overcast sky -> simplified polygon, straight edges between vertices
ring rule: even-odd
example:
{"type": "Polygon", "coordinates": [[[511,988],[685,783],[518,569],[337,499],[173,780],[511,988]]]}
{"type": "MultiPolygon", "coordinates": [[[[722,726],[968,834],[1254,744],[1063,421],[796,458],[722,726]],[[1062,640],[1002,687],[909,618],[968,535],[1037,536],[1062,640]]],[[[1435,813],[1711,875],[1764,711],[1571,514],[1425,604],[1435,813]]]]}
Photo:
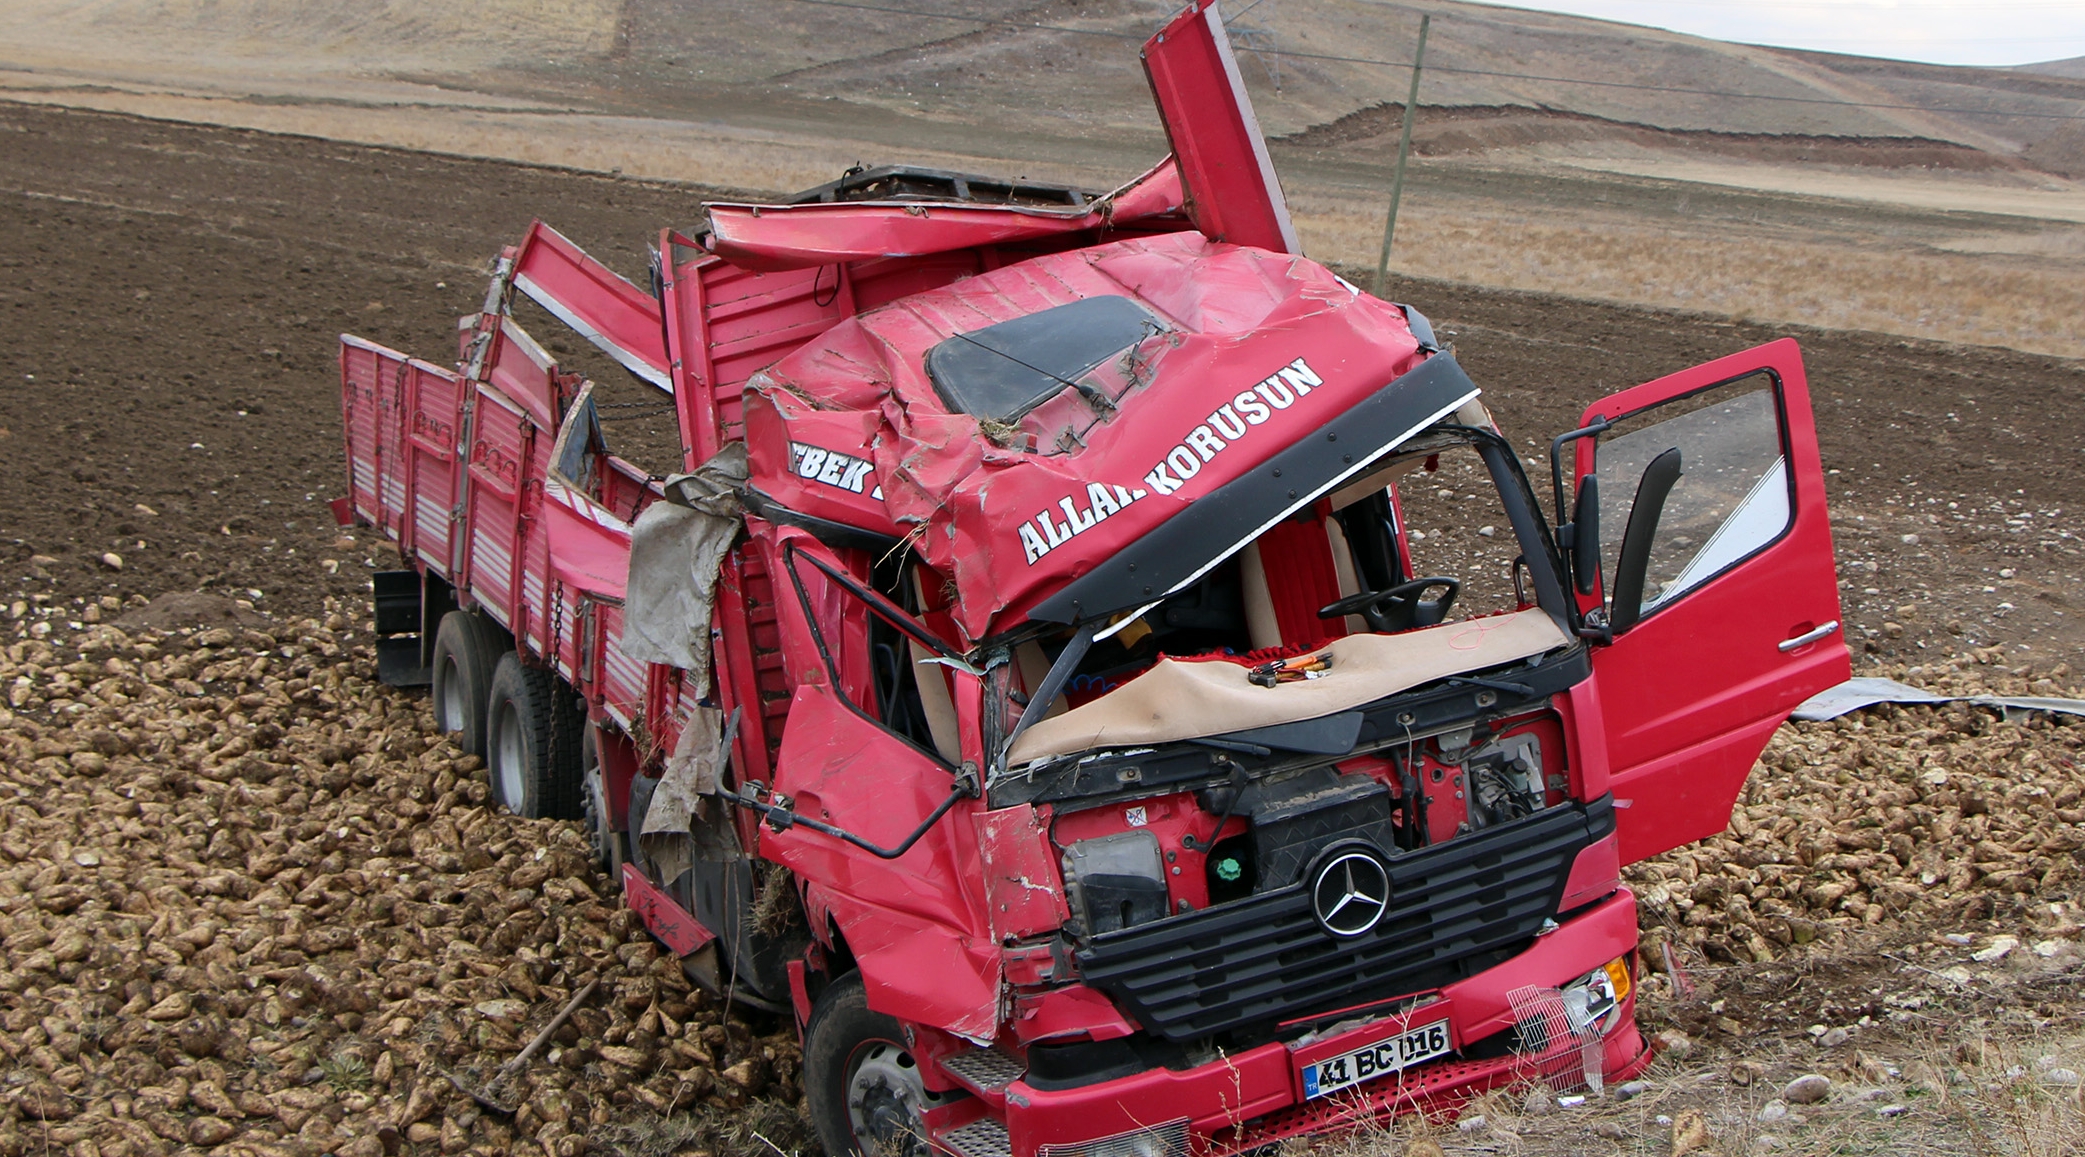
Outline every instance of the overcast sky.
{"type": "Polygon", "coordinates": [[[1546,0],[1508,5],[1642,24],[1723,40],[1950,64],[2009,65],[2085,56],[2085,0],[1986,0],[1974,4],[1953,0],[1546,0]]]}

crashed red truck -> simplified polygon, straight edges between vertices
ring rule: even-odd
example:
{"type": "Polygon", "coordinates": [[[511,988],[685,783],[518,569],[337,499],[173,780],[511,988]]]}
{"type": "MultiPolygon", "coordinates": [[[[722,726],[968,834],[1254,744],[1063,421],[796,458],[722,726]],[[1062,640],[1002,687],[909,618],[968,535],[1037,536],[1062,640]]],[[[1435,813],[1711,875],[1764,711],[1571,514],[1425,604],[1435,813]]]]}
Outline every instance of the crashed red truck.
{"type": "Polygon", "coordinates": [[[1789,340],[1734,354],[1598,401],[1534,477],[1419,311],[1373,298],[1302,256],[1213,6],[1181,12],[1144,49],[1173,156],[1107,196],[899,168],[859,173],[780,205],[709,204],[701,230],[663,233],[647,293],[540,225],[504,257],[454,372],[348,337],[341,352],[352,518],[383,528],[411,565],[376,584],[381,667],[393,683],[431,683],[438,717],[486,760],[497,799],[521,813],[584,816],[632,907],[696,977],[802,1026],[808,1105],[831,1152],[1067,1155],[1229,1153],[1471,1095],[1567,1056],[1597,1079],[1624,1079],[1649,1057],[1632,1015],[1638,924],[1620,867],[1721,829],[1756,754],[1792,706],[1847,675],[1823,484],[1801,356],[1789,340]],[[674,399],[686,474],[652,478],[607,450],[593,393],[514,322],[519,293],[674,399]],[[1492,495],[1511,567],[1435,552],[1405,516],[1413,483],[1459,455],[1492,495]]]}

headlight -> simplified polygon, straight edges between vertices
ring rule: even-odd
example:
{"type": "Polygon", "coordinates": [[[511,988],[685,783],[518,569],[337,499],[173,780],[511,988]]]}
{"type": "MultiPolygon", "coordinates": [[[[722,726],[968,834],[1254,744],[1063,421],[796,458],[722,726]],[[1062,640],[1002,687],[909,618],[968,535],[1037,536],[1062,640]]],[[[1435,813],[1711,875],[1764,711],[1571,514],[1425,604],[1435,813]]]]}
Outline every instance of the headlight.
{"type": "Polygon", "coordinates": [[[1188,1121],[1181,1120],[1152,1128],[1142,1129],[1084,1142],[1058,1145],[1043,1145],[1038,1149],[1039,1157],[1189,1157],[1191,1150],[1188,1137],[1188,1121]]]}
{"type": "Polygon", "coordinates": [[[1580,1035],[1604,1035],[1619,1020],[1621,1003],[1631,991],[1631,978],[1626,958],[1618,958],[1561,988],[1560,995],[1572,1029],[1580,1035]]]}

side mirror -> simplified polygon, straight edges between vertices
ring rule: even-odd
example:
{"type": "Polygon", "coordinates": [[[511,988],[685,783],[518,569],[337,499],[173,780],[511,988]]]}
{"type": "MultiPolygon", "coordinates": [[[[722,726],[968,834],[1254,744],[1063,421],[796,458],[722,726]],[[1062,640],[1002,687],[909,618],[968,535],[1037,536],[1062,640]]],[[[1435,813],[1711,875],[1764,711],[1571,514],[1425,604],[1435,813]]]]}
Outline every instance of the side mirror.
{"type": "Polygon", "coordinates": [[[1575,506],[1570,546],[1572,570],[1578,594],[1589,595],[1595,591],[1600,577],[1600,547],[1598,481],[1597,475],[1588,474],[1580,480],[1575,506]]]}
{"type": "Polygon", "coordinates": [[[1610,628],[1617,635],[1633,626],[1641,618],[1643,591],[1652,545],[1665,502],[1682,473],[1682,454],[1677,446],[1658,454],[1646,468],[1639,485],[1620,547],[1609,616],[1610,628]]]}

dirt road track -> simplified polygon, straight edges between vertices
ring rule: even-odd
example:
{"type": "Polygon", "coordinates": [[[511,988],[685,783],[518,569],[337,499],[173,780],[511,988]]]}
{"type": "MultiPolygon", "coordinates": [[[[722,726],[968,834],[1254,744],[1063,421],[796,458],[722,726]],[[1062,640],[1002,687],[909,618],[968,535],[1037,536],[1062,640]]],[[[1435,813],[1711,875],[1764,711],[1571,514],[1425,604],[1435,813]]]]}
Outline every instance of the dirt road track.
{"type": "MultiPolygon", "coordinates": [[[[486,260],[539,215],[633,278],[660,226],[693,222],[704,191],[584,174],[26,106],[0,106],[0,456],[0,572],[15,591],[63,600],[209,586],[230,593],[262,591],[261,606],[309,613],[325,595],[363,590],[371,543],[341,538],[323,503],[341,492],[334,335],[346,329],[442,362],[454,356],[453,318],[476,307],[486,260]],[[119,572],[98,561],[108,551],[124,560],[119,572]]],[[[1852,638],[1881,658],[1916,663],[2002,642],[2015,662],[2068,660],[2085,638],[2065,612],[2075,598],[2078,512],[2085,511],[2085,363],[1859,333],[1801,331],[1816,393],[1835,507],[1852,638]]],[[[1423,282],[1403,282],[1395,290],[1435,318],[1528,455],[1600,394],[1786,333],[1726,320],[1423,282]]]]}

